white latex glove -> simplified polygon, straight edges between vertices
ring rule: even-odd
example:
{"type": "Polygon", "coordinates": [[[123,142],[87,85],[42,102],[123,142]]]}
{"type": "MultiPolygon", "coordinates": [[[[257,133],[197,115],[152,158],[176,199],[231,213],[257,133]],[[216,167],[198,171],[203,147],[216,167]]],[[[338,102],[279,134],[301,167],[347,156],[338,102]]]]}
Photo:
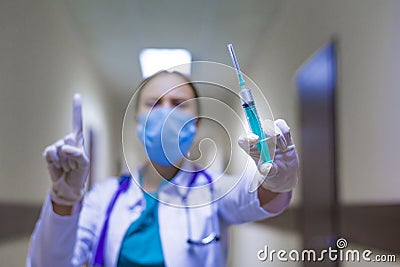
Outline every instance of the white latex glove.
{"type": "Polygon", "coordinates": [[[71,206],[82,199],[84,190],[84,186],[89,170],[89,160],[84,149],[84,141],[82,129],[82,111],[81,98],[79,94],[75,94],[73,102],[73,132],[69,134],[64,138],[59,140],[45,149],[43,155],[47,162],[49,172],[52,180],[51,197],[53,202],[60,205],[66,205],[71,206]]]}
{"type": "Polygon", "coordinates": [[[259,172],[263,178],[261,184],[264,188],[274,192],[287,192],[293,190],[297,184],[298,178],[299,162],[297,152],[290,133],[290,128],[284,120],[280,119],[275,121],[275,130],[277,139],[277,143],[274,160],[272,163],[268,163],[260,164],[260,155],[257,149],[256,145],[260,137],[252,133],[240,137],[238,141],[239,146],[248,154],[252,157],[256,164],[259,172]]]}

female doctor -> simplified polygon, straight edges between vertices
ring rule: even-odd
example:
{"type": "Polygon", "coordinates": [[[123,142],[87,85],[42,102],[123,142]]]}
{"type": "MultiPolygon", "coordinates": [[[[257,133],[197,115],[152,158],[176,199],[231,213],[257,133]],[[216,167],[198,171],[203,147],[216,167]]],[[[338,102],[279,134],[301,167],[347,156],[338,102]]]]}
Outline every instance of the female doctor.
{"type": "Polygon", "coordinates": [[[275,150],[275,158],[273,164],[259,164],[259,155],[255,145],[258,141],[258,136],[251,134],[240,137],[238,143],[256,162],[262,182],[256,191],[248,191],[254,174],[244,173],[232,189],[227,191],[223,181],[232,181],[230,177],[215,174],[196,166],[184,157],[191,147],[197,128],[201,124],[197,118],[200,107],[196,99],[198,95],[194,86],[185,76],[177,72],[162,71],[146,79],[140,86],[140,94],[137,104],[137,134],[150,160],[135,170],[132,174],[108,179],[97,184],[85,195],[83,190],[89,168],[89,161],[83,146],[81,103],[79,95],[74,96],[73,132],[45,149],[44,153],[52,182],[51,189],[43,205],[40,216],[32,235],[26,266],[38,267],[71,266],[133,266],[169,266],[176,267],[199,266],[225,266],[227,258],[228,229],[230,225],[268,218],[280,213],[289,205],[292,190],[297,183],[298,157],[287,124],[282,120],[275,121],[278,140],[275,150]],[[205,198],[210,200],[207,204],[201,203],[205,198]]]}

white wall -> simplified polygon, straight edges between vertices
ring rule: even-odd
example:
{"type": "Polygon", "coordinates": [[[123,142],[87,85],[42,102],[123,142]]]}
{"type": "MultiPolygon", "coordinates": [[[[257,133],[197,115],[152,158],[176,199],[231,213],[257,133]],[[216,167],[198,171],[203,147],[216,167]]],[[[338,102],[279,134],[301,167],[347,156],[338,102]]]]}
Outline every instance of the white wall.
{"type": "Polygon", "coordinates": [[[99,140],[98,167],[97,174],[103,176],[113,173],[113,166],[109,154],[111,145],[109,133],[108,108],[109,104],[106,89],[102,81],[74,32],[69,26],[63,12],[54,2],[49,0],[35,1],[0,1],[0,34],[2,41],[0,45],[0,117],[1,123],[0,140],[0,201],[40,203],[49,188],[50,183],[45,162],[42,158],[41,154],[45,146],[71,132],[72,97],[75,92],[81,92],[83,101],[85,127],[93,127],[99,140]]]}
{"type": "MultiPolygon", "coordinates": [[[[400,79],[398,73],[400,65],[399,38],[398,30],[400,25],[399,1],[381,0],[322,0],[286,0],[282,6],[276,20],[263,37],[254,53],[252,68],[247,73],[257,82],[269,99],[275,116],[285,118],[292,129],[295,141],[299,144],[300,135],[297,94],[294,81],[295,72],[307,58],[319,48],[330,41],[331,37],[337,37],[339,44],[340,78],[338,92],[338,145],[340,200],[344,204],[367,203],[399,203],[400,174],[399,155],[400,144],[395,137],[400,136],[400,128],[398,102],[400,98],[400,79]]],[[[260,236],[269,232],[274,237],[269,244],[278,244],[282,241],[275,231],[262,229],[252,224],[235,228],[233,232],[235,241],[234,250],[231,254],[233,265],[244,257],[249,260],[253,260],[255,256],[249,256],[259,249],[258,242],[263,239],[266,243],[267,238],[257,238],[253,231],[260,231],[260,236]],[[256,239],[242,241],[238,237],[252,235],[256,239]]],[[[298,189],[295,195],[295,204],[301,201],[298,189]]],[[[298,238],[294,236],[286,242],[288,246],[298,238]]]]}
{"type": "MultiPolygon", "coordinates": [[[[72,131],[72,97],[75,92],[81,92],[83,99],[84,127],[91,127],[96,131],[98,140],[96,174],[100,179],[115,172],[115,164],[111,159],[115,159],[115,151],[112,147],[115,136],[110,132],[112,112],[106,86],[98,74],[87,52],[82,46],[78,37],[69,25],[68,19],[55,1],[47,0],[36,1],[22,0],[6,0],[0,2],[0,138],[0,202],[19,203],[38,205],[42,202],[50,186],[50,179],[48,175],[45,162],[41,155],[44,147],[72,131]]],[[[7,266],[23,266],[28,248],[28,236],[20,239],[0,243],[0,259],[6,260],[7,266]]]]}
{"type": "Polygon", "coordinates": [[[6,243],[0,243],[0,259],[2,259],[2,264],[5,264],[2,266],[13,267],[20,267],[25,266],[27,251],[28,253],[28,246],[29,238],[27,237],[23,237],[13,240],[12,240],[6,243]]]}

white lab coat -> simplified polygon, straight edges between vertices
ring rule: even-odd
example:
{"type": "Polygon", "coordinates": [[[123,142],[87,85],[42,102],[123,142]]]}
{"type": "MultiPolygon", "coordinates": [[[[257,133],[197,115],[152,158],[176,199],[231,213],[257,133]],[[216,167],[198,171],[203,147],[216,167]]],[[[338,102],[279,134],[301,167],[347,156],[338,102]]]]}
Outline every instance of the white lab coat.
{"type": "MultiPolygon", "coordinates": [[[[166,184],[161,188],[159,193],[160,203],[158,207],[160,234],[165,263],[167,267],[194,267],[199,266],[220,267],[226,265],[228,246],[228,225],[263,219],[277,215],[285,209],[290,202],[291,192],[280,195],[279,202],[275,203],[279,207],[279,212],[271,214],[261,207],[257,195],[257,191],[250,193],[248,189],[252,179],[256,174],[250,170],[239,179],[229,176],[212,175],[217,200],[212,206],[206,205],[201,205],[210,193],[208,186],[198,187],[198,191],[192,189],[189,193],[189,204],[201,206],[190,209],[190,218],[192,227],[192,239],[198,240],[206,236],[212,231],[211,220],[216,220],[221,241],[202,246],[191,246],[187,243],[188,235],[187,221],[184,208],[176,206],[182,205],[181,193],[187,190],[186,186],[191,174],[184,172],[179,172],[173,179],[174,184],[166,184]]],[[[118,178],[114,177],[97,184],[85,195],[81,210],[70,216],[60,216],[54,213],[49,194],[44,202],[39,219],[32,235],[26,267],[58,267],[81,266],[88,261],[92,261],[105,217],[106,210],[111,199],[119,186],[118,178]]],[[[143,194],[136,182],[131,181],[128,190],[120,195],[111,214],[105,244],[105,266],[112,267],[117,265],[120,247],[125,233],[132,222],[138,218],[144,206],[135,204],[144,199],[143,194]]],[[[196,182],[196,186],[207,183],[206,179],[200,175],[196,182]]]]}

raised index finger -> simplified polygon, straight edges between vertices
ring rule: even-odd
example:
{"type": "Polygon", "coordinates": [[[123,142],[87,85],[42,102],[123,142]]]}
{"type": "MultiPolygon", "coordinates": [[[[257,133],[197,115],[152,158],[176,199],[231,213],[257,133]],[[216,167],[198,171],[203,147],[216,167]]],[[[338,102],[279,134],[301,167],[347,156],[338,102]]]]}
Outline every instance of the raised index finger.
{"type": "Polygon", "coordinates": [[[74,133],[76,139],[77,145],[83,145],[83,132],[82,113],[82,103],[80,93],[79,95],[78,93],[74,95],[73,102],[73,135],[74,133]]]}

